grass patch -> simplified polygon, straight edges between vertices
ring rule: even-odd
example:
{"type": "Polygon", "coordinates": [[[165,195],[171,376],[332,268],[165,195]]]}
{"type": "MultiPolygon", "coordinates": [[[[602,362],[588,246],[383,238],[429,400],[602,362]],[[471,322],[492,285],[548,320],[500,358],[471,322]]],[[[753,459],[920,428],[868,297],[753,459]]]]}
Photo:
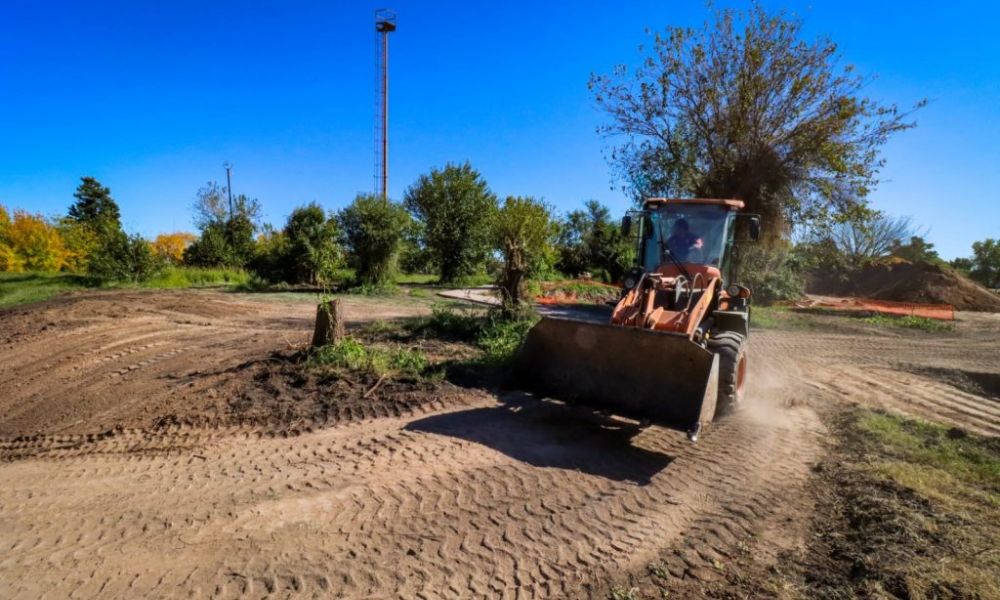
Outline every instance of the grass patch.
{"type": "Polygon", "coordinates": [[[954,428],[858,408],[832,424],[839,443],[820,467],[817,485],[819,495],[814,548],[805,569],[814,597],[943,598],[1000,598],[1000,525],[996,518],[1000,500],[1000,439],[980,437],[954,428]]]}
{"type": "Polygon", "coordinates": [[[862,318],[864,322],[871,325],[903,328],[920,330],[930,332],[936,332],[949,331],[953,329],[952,323],[925,317],[911,315],[903,316],[893,316],[878,314],[862,318]]]}
{"type": "Polygon", "coordinates": [[[348,289],[345,293],[372,297],[375,296],[391,296],[400,294],[400,288],[394,283],[375,284],[365,283],[348,289]]]}
{"type": "Polygon", "coordinates": [[[42,301],[66,292],[98,286],[99,282],[86,276],[76,274],[60,273],[5,273],[0,273],[0,307],[6,307],[29,303],[42,301]]]}
{"type": "Polygon", "coordinates": [[[883,457],[873,465],[877,472],[925,496],[950,505],[959,502],[982,502],[993,508],[1000,508],[1000,438],[981,438],[939,425],[878,413],[867,413],[857,419],[857,427],[869,435],[877,453],[883,457]]]}
{"type": "Polygon", "coordinates": [[[367,333],[375,335],[383,335],[396,334],[402,331],[404,328],[402,324],[397,322],[382,320],[376,320],[363,326],[363,330],[367,333]]]}
{"type": "Polygon", "coordinates": [[[436,283],[439,278],[437,274],[421,274],[417,273],[405,274],[401,273],[394,278],[395,284],[408,285],[423,285],[436,283]]]}
{"type": "Polygon", "coordinates": [[[42,301],[70,291],[90,288],[153,289],[182,289],[200,287],[244,286],[250,281],[250,275],[242,270],[181,267],[171,267],[148,281],[138,284],[130,284],[106,282],[85,275],[68,273],[40,273],[36,272],[16,273],[0,273],[0,307],[4,307],[42,301]]]}
{"type": "Polygon", "coordinates": [[[782,306],[761,306],[755,305],[751,307],[750,320],[751,328],[770,329],[816,329],[823,326],[814,316],[794,311],[782,306]]]}
{"type": "Polygon", "coordinates": [[[356,371],[368,371],[380,376],[401,376],[418,377],[428,368],[428,360],[422,351],[399,347],[387,347],[376,345],[367,346],[355,338],[347,337],[340,341],[314,350],[308,358],[307,365],[313,368],[323,367],[356,371]]]}
{"type": "Polygon", "coordinates": [[[171,267],[147,281],[139,284],[139,287],[154,289],[182,289],[198,287],[210,287],[245,286],[251,279],[251,274],[244,270],[217,268],[171,267]]]}

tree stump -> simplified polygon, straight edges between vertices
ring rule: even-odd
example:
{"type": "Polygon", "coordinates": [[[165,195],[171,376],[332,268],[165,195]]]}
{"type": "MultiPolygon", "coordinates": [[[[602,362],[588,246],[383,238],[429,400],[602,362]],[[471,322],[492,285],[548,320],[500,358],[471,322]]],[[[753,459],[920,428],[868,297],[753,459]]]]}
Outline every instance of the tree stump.
{"type": "Polygon", "coordinates": [[[341,301],[337,298],[329,301],[322,302],[318,305],[312,347],[321,347],[338,341],[344,337],[344,324],[341,301]]]}

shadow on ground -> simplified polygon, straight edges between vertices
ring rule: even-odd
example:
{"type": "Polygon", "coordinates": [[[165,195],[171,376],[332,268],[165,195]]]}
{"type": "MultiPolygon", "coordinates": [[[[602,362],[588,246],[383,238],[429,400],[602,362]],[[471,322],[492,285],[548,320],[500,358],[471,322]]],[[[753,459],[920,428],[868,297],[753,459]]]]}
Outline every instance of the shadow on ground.
{"type": "Polygon", "coordinates": [[[445,435],[478,443],[533,466],[574,470],[618,481],[630,481],[643,486],[673,461],[673,456],[637,447],[630,441],[641,430],[637,425],[603,416],[593,412],[538,399],[523,393],[512,393],[502,396],[500,406],[474,409],[430,416],[408,424],[406,430],[445,435]]]}

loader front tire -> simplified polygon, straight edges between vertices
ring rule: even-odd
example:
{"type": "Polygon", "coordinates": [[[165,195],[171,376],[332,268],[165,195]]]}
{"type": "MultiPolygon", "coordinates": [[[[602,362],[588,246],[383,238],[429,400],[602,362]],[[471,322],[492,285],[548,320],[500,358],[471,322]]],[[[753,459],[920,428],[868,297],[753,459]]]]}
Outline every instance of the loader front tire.
{"type": "Polygon", "coordinates": [[[721,332],[710,338],[707,343],[708,349],[719,356],[719,375],[716,417],[722,417],[732,413],[739,408],[744,396],[747,371],[746,345],[744,336],[734,332],[721,332]]]}

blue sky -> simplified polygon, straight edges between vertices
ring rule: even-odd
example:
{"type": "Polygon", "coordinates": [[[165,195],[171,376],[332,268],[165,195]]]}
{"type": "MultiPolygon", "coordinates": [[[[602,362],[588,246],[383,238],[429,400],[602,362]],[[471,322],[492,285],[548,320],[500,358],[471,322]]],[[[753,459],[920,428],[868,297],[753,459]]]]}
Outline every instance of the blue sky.
{"type": "MultiPolygon", "coordinates": [[[[110,187],[121,206],[126,228],[144,234],[191,229],[190,210],[197,189],[209,180],[224,181],[223,161],[233,162],[234,191],[261,198],[267,220],[280,224],[294,206],[313,200],[333,210],[373,187],[373,10],[383,5],[366,2],[49,1],[5,0],[0,5],[0,203],[49,214],[64,213],[81,175],[93,175],[110,187]]],[[[499,195],[520,194],[543,197],[563,212],[595,197],[621,213],[629,203],[613,186],[595,128],[602,120],[586,87],[590,72],[608,72],[616,62],[635,64],[645,28],[700,24],[710,12],[702,2],[451,3],[398,0],[399,30],[391,38],[391,195],[398,198],[419,174],[450,161],[471,160],[499,195]]],[[[910,4],[903,10],[878,2],[788,2],[765,5],[791,9],[805,18],[807,36],[828,35],[840,45],[846,61],[879,78],[866,90],[873,98],[906,106],[925,96],[932,103],[916,115],[919,127],[898,136],[885,149],[884,182],[871,198],[876,208],[914,217],[946,258],[967,255],[972,241],[1000,235],[1000,5],[985,3],[910,4]]]]}

